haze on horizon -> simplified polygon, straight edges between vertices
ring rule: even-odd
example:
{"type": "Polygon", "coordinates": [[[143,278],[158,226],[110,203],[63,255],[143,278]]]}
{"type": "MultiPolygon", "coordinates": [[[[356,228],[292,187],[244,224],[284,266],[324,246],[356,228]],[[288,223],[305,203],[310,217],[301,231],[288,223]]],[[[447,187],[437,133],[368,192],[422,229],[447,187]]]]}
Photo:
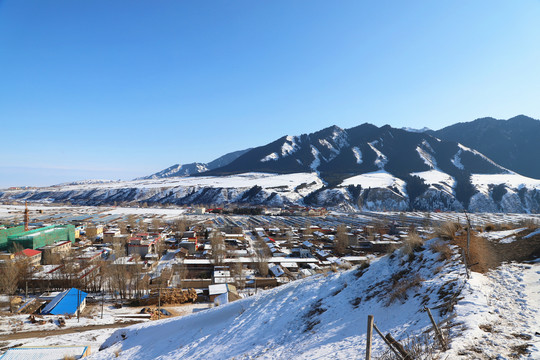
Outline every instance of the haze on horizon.
{"type": "Polygon", "coordinates": [[[176,163],[207,162],[229,152],[268,143],[284,135],[296,135],[315,131],[334,124],[346,129],[367,122],[380,126],[421,128],[425,126],[435,129],[488,116],[506,120],[519,114],[540,118],[537,100],[540,96],[540,26],[540,2],[529,0],[518,2],[494,1],[385,1],[379,2],[341,1],[203,2],[100,0],[89,2],[0,0],[0,115],[3,150],[0,159],[0,186],[46,185],[83,179],[127,179],[147,175],[176,163]]]}

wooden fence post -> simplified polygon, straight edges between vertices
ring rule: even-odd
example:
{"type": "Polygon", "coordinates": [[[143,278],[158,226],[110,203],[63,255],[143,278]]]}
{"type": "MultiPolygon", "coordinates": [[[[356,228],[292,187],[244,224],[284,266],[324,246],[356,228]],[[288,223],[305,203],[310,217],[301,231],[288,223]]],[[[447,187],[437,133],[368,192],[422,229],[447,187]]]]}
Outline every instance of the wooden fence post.
{"type": "Polygon", "coordinates": [[[376,325],[377,324],[373,324],[373,326],[376,331],[380,337],[381,337],[391,350],[392,350],[399,360],[403,360],[403,358],[401,355],[392,345],[385,337],[381,331],[380,331],[376,325]]]}
{"type": "Polygon", "coordinates": [[[426,307],[427,312],[435,331],[437,337],[442,347],[446,352],[447,348],[446,342],[433,317],[431,312],[429,308],[426,307]]]}
{"type": "Polygon", "coordinates": [[[371,360],[371,356],[372,336],[372,332],[374,323],[374,319],[373,315],[368,315],[367,332],[366,337],[367,335],[366,348],[366,360],[371,360]]]}
{"type": "Polygon", "coordinates": [[[385,337],[397,350],[402,356],[404,359],[405,360],[412,360],[412,358],[410,355],[405,349],[398,341],[394,339],[390,333],[388,333],[385,337]]]}

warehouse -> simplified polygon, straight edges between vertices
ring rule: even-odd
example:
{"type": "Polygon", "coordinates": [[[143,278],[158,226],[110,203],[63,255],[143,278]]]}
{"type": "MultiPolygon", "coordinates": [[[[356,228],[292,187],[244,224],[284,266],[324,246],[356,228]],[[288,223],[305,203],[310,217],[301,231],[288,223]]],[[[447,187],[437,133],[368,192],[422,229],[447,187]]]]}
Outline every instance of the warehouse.
{"type": "Polygon", "coordinates": [[[50,303],[46,305],[41,314],[64,315],[76,315],[77,310],[82,311],[86,305],[86,301],[87,293],[79,290],[75,288],[70,289],[62,292],[55,297],[50,303]]]}
{"type": "Polygon", "coordinates": [[[55,225],[36,229],[10,234],[7,238],[6,246],[9,251],[18,246],[23,249],[36,249],[48,245],[50,245],[56,242],[67,241],[74,243],[75,239],[75,227],[72,225],[55,225]]]}

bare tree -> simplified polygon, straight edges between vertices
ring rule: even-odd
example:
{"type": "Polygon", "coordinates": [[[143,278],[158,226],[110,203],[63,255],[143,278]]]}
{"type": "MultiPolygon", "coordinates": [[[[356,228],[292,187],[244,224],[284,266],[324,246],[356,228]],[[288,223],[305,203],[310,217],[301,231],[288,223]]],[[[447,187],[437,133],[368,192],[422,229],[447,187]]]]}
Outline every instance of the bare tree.
{"type": "Polygon", "coordinates": [[[347,229],[344,225],[340,225],[337,227],[337,231],[334,240],[334,250],[336,254],[341,256],[345,255],[346,249],[349,243],[348,238],[348,233],[347,229]]]}
{"type": "Polygon", "coordinates": [[[257,239],[255,243],[255,250],[256,266],[258,271],[260,275],[264,277],[268,275],[268,259],[270,258],[271,254],[270,250],[266,244],[262,239],[257,239]]]}
{"type": "Polygon", "coordinates": [[[5,294],[11,296],[15,293],[18,287],[19,279],[19,269],[15,261],[11,260],[7,260],[0,265],[0,273],[2,274],[0,277],[0,293],[5,294]]]}
{"type": "Polygon", "coordinates": [[[224,261],[226,253],[226,249],[223,236],[222,236],[221,232],[217,231],[213,231],[210,238],[212,250],[212,255],[215,265],[222,265],[224,261]]]}

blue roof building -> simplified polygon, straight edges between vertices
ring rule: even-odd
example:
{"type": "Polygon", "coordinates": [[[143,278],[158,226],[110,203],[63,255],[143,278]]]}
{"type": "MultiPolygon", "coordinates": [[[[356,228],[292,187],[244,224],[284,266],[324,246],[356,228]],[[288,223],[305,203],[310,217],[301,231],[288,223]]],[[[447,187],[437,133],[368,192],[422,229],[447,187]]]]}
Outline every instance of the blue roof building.
{"type": "Polygon", "coordinates": [[[78,309],[81,311],[85,308],[86,302],[87,293],[84,292],[75,288],[70,289],[65,291],[56,296],[50,303],[46,305],[41,314],[62,315],[67,314],[71,315],[75,315],[78,309]]]}

